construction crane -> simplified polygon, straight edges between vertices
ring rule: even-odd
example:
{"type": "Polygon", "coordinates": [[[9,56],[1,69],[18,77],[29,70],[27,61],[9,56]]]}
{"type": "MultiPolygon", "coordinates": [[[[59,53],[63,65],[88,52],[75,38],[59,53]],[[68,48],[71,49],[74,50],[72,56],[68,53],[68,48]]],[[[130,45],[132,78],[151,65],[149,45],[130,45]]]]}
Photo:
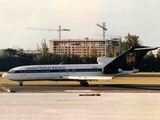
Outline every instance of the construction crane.
{"type": "Polygon", "coordinates": [[[58,31],[59,33],[59,39],[61,39],[61,31],[71,31],[68,29],[61,29],[61,26],[59,24],[59,29],[58,30],[56,29],[52,29],[40,28],[26,28],[26,29],[39,30],[46,30],[50,32],[51,31],[58,31]]]}
{"type": "Polygon", "coordinates": [[[95,24],[98,26],[103,29],[103,39],[105,39],[105,31],[107,31],[107,29],[105,27],[105,22],[103,22],[103,26],[102,26],[98,24],[95,24]]]}

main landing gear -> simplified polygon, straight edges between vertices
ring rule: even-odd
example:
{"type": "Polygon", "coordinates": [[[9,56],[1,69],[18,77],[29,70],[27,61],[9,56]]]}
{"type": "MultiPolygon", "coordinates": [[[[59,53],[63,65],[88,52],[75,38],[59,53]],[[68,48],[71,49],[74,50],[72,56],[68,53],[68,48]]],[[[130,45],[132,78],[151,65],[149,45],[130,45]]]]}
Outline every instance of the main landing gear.
{"type": "Polygon", "coordinates": [[[87,81],[80,81],[80,85],[83,86],[89,86],[89,85],[87,81]]]}

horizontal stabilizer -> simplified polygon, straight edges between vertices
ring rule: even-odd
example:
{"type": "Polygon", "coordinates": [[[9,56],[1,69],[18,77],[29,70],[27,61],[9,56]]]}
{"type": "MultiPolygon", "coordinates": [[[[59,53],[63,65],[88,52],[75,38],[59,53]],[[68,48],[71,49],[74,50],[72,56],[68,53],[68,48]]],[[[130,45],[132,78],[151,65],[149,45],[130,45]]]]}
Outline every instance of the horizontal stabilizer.
{"type": "Polygon", "coordinates": [[[61,76],[61,78],[66,79],[73,79],[76,80],[74,79],[81,80],[108,80],[113,79],[113,76],[61,76]]]}
{"type": "Polygon", "coordinates": [[[158,47],[147,47],[145,48],[135,48],[134,50],[138,51],[139,50],[150,50],[148,51],[158,49],[158,47]]]}

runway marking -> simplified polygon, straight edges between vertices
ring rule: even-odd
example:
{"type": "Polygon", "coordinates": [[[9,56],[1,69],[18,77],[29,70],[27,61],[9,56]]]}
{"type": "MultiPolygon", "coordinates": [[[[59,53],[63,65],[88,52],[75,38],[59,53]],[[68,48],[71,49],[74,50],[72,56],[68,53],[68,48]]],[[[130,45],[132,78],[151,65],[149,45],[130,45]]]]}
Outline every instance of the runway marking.
{"type": "Polygon", "coordinates": [[[0,85],[0,87],[3,91],[8,92],[10,92],[10,90],[4,86],[2,85],[0,85]]]}
{"type": "Polygon", "coordinates": [[[90,93],[95,91],[91,90],[64,90],[65,92],[78,93],[82,92],[83,93],[90,93]]]}

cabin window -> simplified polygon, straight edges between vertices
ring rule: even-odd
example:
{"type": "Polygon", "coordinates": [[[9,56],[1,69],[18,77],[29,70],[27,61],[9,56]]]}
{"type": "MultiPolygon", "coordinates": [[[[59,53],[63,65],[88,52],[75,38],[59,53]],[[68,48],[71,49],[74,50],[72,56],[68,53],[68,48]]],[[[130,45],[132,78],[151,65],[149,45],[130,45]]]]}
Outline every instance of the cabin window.
{"type": "Polygon", "coordinates": [[[69,73],[69,69],[66,69],[66,73],[68,74],[69,73]]]}
{"type": "Polygon", "coordinates": [[[77,71],[74,69],[72,69],[72,72],[75,73],[77,71]]]}

